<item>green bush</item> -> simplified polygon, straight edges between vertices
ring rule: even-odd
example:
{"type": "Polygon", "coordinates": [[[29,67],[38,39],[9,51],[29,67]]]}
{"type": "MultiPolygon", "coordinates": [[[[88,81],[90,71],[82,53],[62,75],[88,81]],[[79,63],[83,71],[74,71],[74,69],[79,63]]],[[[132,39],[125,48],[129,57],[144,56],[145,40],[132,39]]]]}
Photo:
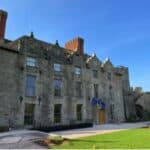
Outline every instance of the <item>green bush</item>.
{"type": "Polygon", "coordinates": [[[129,122],[135,122],[136,120],[136,116],[134,115],[130,115],[127,119],[126,121],[129,122]]]}
{"type": "Polygon", "coordinates": [[[48,136],[48,140],[53,143],[56,144],[61,144],[64,140],[64,138],[60,136],[48,136]]]}
{"type": "Polygon", "coordinates": [[[144,120],[146,121],[150,121],[150,112],[146,111],[144,113],[144,120]]]}
{"type": "Polygon", "coordinates": [[[5,126],[0,126],[0,132],[10,131],[9,130],[9,128],[5,126]]]}

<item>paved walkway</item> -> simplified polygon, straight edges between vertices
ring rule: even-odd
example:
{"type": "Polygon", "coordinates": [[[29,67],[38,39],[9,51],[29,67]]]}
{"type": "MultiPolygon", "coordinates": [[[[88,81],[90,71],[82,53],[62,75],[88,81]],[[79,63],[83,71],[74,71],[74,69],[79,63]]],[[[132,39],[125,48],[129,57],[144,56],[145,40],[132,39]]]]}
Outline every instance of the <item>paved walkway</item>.
{"type": "Polygon", "coordinates": [[[22,130],[15,130],[17,131],[12,131],[4,133],[0,133],[0,149],[46,149],[46,147],[43,147],[35,143],[36,140],[41,139],[42,139],[47,136],[47,133],[40,132],[38,131],[22,130]]]}
{"type": "MultiPolygon", "coordinates": [[[[15,130],[17,131],[13,131],[2,133],[0,133],[0,149],[47,149],[34,143],[35,140],[43,138],[49,135],[46,133],[37,131],[23,130],[15,130]]],[[[138,128],[143,127],[150,125],[150,122],[144,122],[140,123],[129,123],[115,124],[97,125],[91,128],[78,129],[63,131],[52,132],[48,134],[51,134],[60,135],[66,138],[71,138],[69,139],[92,135],[108,133],[123,130],[134,128],[138,128]]]]}

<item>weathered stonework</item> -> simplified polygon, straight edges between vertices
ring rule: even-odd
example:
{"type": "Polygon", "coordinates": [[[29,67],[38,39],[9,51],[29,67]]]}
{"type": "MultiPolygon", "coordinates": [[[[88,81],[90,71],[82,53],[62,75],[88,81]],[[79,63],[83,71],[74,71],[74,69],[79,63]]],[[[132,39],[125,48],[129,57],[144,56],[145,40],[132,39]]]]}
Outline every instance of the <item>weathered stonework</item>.
{"type": "Polygon", "coordinates": [[[138,105],[142,106],[145,111],[149,111],[150,113],[150,93],[148,92],[146,93],[145,93],[137,100],[136,105],[138,105]]]}
{"type": "Polygon", "coordinates": [[[10,41],[2,39],[0,43],[0,126],[11,126],[15,127],[20,126],[24,126],[25,106],[27,104],[34,104],[34,111],[33,126],[53,126],[57,124],[54,121],[54,104],[62,104],[61,117],[62,117],[60,125],[79,123],[82,122],[92,122],[96,124],[100,124],[99,107],[91,105],[91,100],[94,96],[94,84],[98,84],[98,97],[104,101],[106,105],[104,117],[106,123],[113,122],[123,122],[132,115],[135,115],[135,105],[133,101],[132,95],[130,95],[130,89],[128,68],[124,67],[114,67],[108,58],[102,63],[95,55],[91,56],[84,54],[83,48],[81,51],[82,46],[80,46],[80,51],[77,49],[72,51],[61,47],[57,44],[52,44],[41,41],[31,36],[24,36],[14,41],[10,41]],[[36,93],[34,97],[29,97],[25,96],[26,78],[27,75],[32,75],[36,76],[36,93]],[[54,79],[61,79],[63,84],[62,93],[61,97],[54,97],[54,88],[53,83],[54,79]],[[26,65],[26,61],[27,57],[32,57],[36,59],[37,63],[37,67],[30,67],[26,65]],[[82,104],[82,121],[77,121],[76,113],[76,108],[77,104],[82,104]],[[81,81],[81,97],[76,97],[75,81],[81,81]],[[62,72],[55,72],[53,67],[54,63],[59,63],[62,67],[62,72]],[[73,69],[77,66],[81,68],[81,76],[76,76],[73,69]],[[97,78],[93,77],[93,70],[97,70],[98,74],[97,78]],[[107,79],[109,74],[112,79],[107,79]]]}

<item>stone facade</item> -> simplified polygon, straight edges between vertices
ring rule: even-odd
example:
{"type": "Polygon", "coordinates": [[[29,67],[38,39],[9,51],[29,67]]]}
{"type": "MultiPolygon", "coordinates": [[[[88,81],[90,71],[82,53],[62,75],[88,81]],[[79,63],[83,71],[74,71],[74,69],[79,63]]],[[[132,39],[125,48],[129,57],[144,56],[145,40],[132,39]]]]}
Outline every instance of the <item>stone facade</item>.
{"type": "Polygon", "coordinates": [[[141,120],[150,120],[150,92],[143,92],[142,88],[137,88],[134,90],[136,109],[137,118],[141,120]]]}
{"type": "Polygon", "coordinates": [[[145,93],[137,100],[136,105],[138,105],[142,106],[145,111],[149,111],[150,113],[150,93],[148,92],[145,93]]]}
{"type": "Polygon", "coordinates": [[[80,38],[75,38],[74,40],[67,42],[65,48],[59,46],[58,41],[56,44],[52,44],[36,39],[32,32],[31,36],[23,36],[13,41],[2,38],[0,40],[0,114],[0,126],[11,126],[13,127],[24,126],[27,118],[26,110],[27,104],[32,106],[32,110],[33,116],[28,117],[33,120],[29,122],[35,126],[46,126],[63,125],[81,123],[92,122],[96,124],[118,122],[125,122],[131,115],[135,117],[135,105],[132,96],[129,81],[129,75],[128,68],[123,66],[117,67],[114,66],[108,58],[103,62],[99,60],[95,54],[91,56],[84,53],[84,41],[80,38]],[[35,77],[35,96],[26,96],[27,80],[28,75],[35,77]],[[102,100],[105,104],[105,108],[102,109],[96,105],[92,105],[91,100],[95,97],[102,100]],[[57,96],[55,95],[54,80],[58,80],[61,81],[61,95],[57,96]],[[61,104],[61,107],[59,116],[61,119],[57,122],[55,117],[58,115],[58,111],[55,112],[54,108],[56,104],[61,104]],[[28,58],[33,58],[36,62],[36,66],[30,66],[26,63],[28,58]],[[60,70],[56,71],[54,67],[55,64],[59,65],[60,70]],[[77,105],[81,105],[81,110],[77,113],[77,105]],[[101,121],[102,114],[100,114],[103,109],[103,121],[101,121]],[[97,92],[95,88],[95,87],[97,87],[97,92]],[[78,113],[80,119],[78,119],[78,113]],[[79,92],[79,95],[76,93],[79,92]]]}

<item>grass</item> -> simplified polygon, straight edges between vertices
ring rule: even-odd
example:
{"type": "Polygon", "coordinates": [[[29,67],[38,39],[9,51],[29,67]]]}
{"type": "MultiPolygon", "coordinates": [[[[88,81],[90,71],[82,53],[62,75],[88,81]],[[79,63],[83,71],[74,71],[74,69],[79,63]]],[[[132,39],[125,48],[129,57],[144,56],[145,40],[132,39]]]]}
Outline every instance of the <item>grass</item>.
{"type": "Polygon", "coordinates": [[[55,148],[58,149],[113,149],[117,148],[130,149],[131,149],[150,148],[150,128],[146,128],[148,129],[133,129],[117,132],[107,134],[91,136],[77,139],[71,140],[69,140],[69,142],[65,144],[53,146],[52,148],[55,149],[55,148]]]}

